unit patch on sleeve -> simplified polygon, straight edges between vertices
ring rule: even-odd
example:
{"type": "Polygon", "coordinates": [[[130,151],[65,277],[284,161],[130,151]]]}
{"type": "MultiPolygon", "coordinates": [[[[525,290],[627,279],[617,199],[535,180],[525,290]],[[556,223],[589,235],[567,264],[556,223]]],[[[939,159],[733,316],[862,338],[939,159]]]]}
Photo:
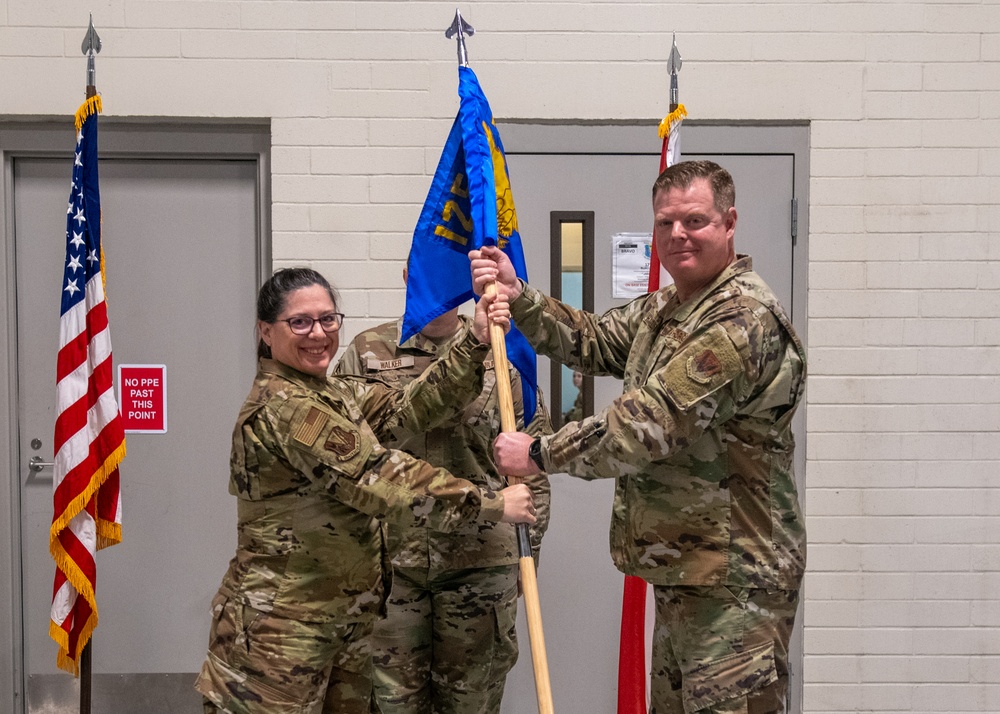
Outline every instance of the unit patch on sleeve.
{"type": "Polygon", "coordinates": [[[661,378],[672,400],[680,409],[685,410],[735,378],[742,372],[742,361],[724,328],[718,325],[712,327],[696,341],[691,342],[671,359],[664,370],[661,378]]]}
{"type": "Polygon", "coordinates": [[[359,434],[355,431],[350,431],[339,425],[334,425],[331,429],[324,444],[324,449],[334,454],[342,461],[346,461],[358,453],[360,446],[359,434]]]}
{"type": "Polygon", "coordinates": [[[321,410],[315,407],[311,407],[302,422],[295,426],[292,432],[292,438],[296,441],[307,446],[312,446],[328,421],[328,416],[321,410]]]}
{"type": "Polygon", "coordinates": [[[722,368],[722,364],[712,349],[706,349],[688,359],[688,373],[691,378],[700,383],[707,384],[711,379],[711,377],[718,373],[722,368]]]}

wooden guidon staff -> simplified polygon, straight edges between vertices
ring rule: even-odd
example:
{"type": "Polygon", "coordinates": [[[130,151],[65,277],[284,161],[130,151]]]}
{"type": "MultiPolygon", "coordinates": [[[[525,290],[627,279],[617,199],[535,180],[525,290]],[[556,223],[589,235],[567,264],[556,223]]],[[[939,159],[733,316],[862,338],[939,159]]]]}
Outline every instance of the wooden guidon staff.
{"type": "MultiPolygon", "coordinates": [[[[554,714],[542,623],[536,575],[527,525],[519,523],[516,527],[519,556],[520,581],[526,610],[539,714],[554,714]]],[[[510,379],[499,379],[500,374],[509,374],[504,328],[491,321],[489,325],[495,372],[499,377],[496,381],[501,417],[501,428],[503,432],[517,432],[510,379]]],[[[459,65],[468,67],[468,56],[464,38],[474,34],[475,29],[462,18],[457,9],[453,22],[445,32],[447,38],[456,40],[459,65]]],[[[485,292],[489,295],[497,295],[497,286],[495,282],[486,286],[485,292]]]]}
{"type": "MultiPolygon", "coordinates": [[[[521,583],[527,618],[539,714],[554,714],[542,623],[536,574],[527,525],[522,523],[516,526],[519,555],[519,567],[521,583]]],[[[509,379],[501,379],[500,375],[509,374],[504,328],[490,321],[490,337],[493,354],[501,418],[501,428],[503,432],[517,432],[511,385],[509,379]]],[[[485,291],[487,295],[495,295],[497,291],[496,282],[487,284],[485,291]]]]}

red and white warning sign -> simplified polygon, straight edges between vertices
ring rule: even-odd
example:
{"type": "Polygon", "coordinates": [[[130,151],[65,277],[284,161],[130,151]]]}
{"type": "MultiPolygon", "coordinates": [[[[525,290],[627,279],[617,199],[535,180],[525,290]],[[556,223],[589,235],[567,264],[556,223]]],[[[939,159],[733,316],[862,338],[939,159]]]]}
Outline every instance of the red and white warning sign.
{"type": "Polygon", "coordinates": [[[167,433],[166,366],[162,364],[156,365],[129,364],[118,366],[118,395],[119,406],[126,433],[167,433]]]}

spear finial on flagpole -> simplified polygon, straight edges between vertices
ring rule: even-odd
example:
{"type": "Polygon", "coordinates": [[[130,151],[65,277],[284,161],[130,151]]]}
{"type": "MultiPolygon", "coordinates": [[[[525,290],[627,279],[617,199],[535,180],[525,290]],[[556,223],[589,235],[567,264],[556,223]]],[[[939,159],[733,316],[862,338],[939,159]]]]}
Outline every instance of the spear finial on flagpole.
{"type": "Polygon", "coordinates": [[[450,39],[455,37],[457,42],[457,50],[458,62],[460,66],[469,67],[468,59],[464,36],[472,36],[475,32],[475,28],[463,20],[460,13],[460,9],[456,8],[455,16],[451,25],[445,32],[445,36],[450,39]]]}
{"type": "Polygon", "coordinates": [[[101,40],[96,31],[91,14],[87,33],[82,44],[82,53],[88,57],[87,68],[87,98],[92,97],[96,95],[95,67],[95,55],[101,51],[102,45],[101,40]]]}
{"type": "Polygon", "coordinates": [[[679,104],[678,74],[682,65],[682,58],[676,44],[676,36],[674,32],[672,39],[672,46],[668,61],[668,70],[670,74],[670,112],[676,110],[679,104]]]}

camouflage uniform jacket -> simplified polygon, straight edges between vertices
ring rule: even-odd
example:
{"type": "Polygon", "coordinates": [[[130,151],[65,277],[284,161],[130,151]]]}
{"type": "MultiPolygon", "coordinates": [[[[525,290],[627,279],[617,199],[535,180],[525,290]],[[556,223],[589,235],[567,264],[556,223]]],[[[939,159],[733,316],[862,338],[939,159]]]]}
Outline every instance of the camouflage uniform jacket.
{"type": "Polygon", "coordinates": [[[549,472],[563,471],[586,479],[617,478],[610,535],[611,554],[618,569],[660,586],[723,586],[798,589],[805,566],[805,531],[793,477],[793,438],[790,421],[804,391],[806,354],[780,304],[745,256],[740,256],[711,283],[681,304],[672,285],[599,316],[578,311],[527,287],[511,308],[519,328],[537,349],[585,373],[622,377],[625,391],[608,408],[542,439],[542,458],[549,472]]]}
{"type": "MultiPolygon", "coordinates": [[[[482,487],[499,491],[505,484],[492,459],[492,442],[501,430],[495,371],[491,354],[483,361],[486,368],[482,391],[461,414],[423,433],[415,434],[395,446],[482,487]]],[[[474,523],[447,534],[408,526],[389,526],[389,548],[394,566],[446,570],[487,567],[518,563],[518,553],[514,526],[503,523],[474,523]]],[[[350,344],[335,369],[336,373],[377,377],[401,388],[421,375],[444,354],[464,330],[439,344],[418,333],[400,345],[401,320],[397,320],[362,332],[350,344]]],[[[547,476],[540,475],[528,481],[535,494],[538,521],[530,530],[533,549],[536,553],[549,519],[550,487],[547,476]]],[[[537,413],[526,431],[536,435],[552,433],[549,417],[539,397],[537,413]]],[[[523,405],[519,374],[511,367],[512,396],[519,429],[523,429],[523,405]]],[[[461,316],[462,322],[467,325],[470,319],[461,316]]]]}
{"type": "Polygon", "coordinates": [[[454,413],[479,392],[485,346],[472,346],[473,338],[460,341],[447,360],[404,392],[354,377],[322,379],[306,375],[276,361],[262,358],[252,390],[243,406],[233,433],[230,492],[238,497],[238,548],[219,591],[255,609],[306,622],[373,622],[382,604],[382,571],[386,565],[379,519],[448,530],[476,521],[499,521],[503,513],[503,498],[400,451],[388,450],[379,444],[380,438],[402,439],[412,431],[421,431],[454,413]]]}

